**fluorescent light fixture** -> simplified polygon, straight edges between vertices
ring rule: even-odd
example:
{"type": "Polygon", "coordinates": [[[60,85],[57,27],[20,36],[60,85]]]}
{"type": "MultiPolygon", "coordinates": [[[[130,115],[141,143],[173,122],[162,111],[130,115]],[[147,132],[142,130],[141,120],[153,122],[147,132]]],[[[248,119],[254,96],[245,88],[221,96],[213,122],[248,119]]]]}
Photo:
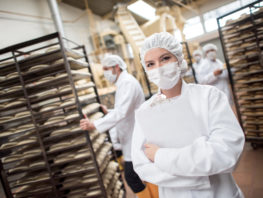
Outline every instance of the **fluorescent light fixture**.
{"type": "Polygon", "coordinates": [[[141,0],[139,0],[134,3],[128,6],[128,9],[138,15],[148,20],[151,20],[155,18],[155,11],[156,9],[151,6],[143,1],[141,0]]]}

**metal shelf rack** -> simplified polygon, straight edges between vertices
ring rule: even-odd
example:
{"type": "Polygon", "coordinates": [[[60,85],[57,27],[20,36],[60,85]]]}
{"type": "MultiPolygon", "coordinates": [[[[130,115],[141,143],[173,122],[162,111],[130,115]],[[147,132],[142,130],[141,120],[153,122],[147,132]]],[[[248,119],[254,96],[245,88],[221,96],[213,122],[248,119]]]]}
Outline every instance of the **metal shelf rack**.
{"type": "Polygon", "coordinates": [[[252,148],[257,148],[258,144],[263,143],[263,88],[262,90],[263,85],[262,81],[263,75],[263,10],[263,4],[262,0],[250,4],[217,18],[218,28],[221,42],[223,49],[234,99],[239,121],[245,133],[247,142],[251,142],[252,148]],[[244,13],[240,17],[234,20],[231,18],[242,12],[244,13]]]}
{"type": "Polygon", "coordinates": [[[54,197],[58,198],[81,197],[122,197],[124,192],[113,148],[108,133],[100,134],[95,131],[82,131],[78,126],[84,112],[91,119],[97,119],[103,116],[100,106],[100,101],[85,48],[61,37],[59,33],[55,33],[8,47],[0,50],[0,159],[1,181],[7,198],[39,197],[38,198],[54,197]],[[79,83],[85,79],[85,84],[79,83]],[[114,182],[114,186],[108,184],[114,182]],[[67,47],[64,46],[67,40],[67,47]],[[70,45],[75,46],[70,49],[70,45]]]}

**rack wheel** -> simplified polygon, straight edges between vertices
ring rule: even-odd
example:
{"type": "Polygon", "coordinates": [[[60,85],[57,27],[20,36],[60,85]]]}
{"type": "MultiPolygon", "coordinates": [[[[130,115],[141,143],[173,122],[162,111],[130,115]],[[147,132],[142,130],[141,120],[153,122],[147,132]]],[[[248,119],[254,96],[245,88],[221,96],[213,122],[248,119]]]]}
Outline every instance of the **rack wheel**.
{"type": "Polygon", "coordinates": [[[258,144],[256,143],[251,143],[251,147],[255,150],[258,148],[258,144]]]}

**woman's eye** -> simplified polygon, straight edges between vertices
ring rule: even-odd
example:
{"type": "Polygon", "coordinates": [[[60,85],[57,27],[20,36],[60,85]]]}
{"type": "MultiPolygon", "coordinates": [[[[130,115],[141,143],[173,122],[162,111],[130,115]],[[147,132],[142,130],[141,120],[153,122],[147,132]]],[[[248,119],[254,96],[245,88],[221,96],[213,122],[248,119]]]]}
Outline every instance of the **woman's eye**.
{"type": "Polygon", "coordinates": [[[166,61],[170,59],[172,57],[168,56],[166,56],[161,59],[162,61],[166,61]]]}
{"type": "Polygon", "coordinates": [[[145,66],[150,67],[154,65],[155,64],[151,63],[149,63],[145,66]]]}

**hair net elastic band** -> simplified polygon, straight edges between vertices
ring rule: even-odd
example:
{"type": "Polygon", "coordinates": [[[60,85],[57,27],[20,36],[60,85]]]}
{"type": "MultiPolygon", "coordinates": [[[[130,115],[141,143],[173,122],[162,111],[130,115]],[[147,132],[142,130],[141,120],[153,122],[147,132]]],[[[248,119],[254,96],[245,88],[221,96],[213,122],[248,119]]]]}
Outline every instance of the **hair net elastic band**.
{"type": "Polygon", "coordinates": [[[193,56],[199,55],[202,56],[202,51],[200,50],[196,50],[193,52],[193,56]]]}
{"type": "Polygon", "coordinates": [[[108,55],[106,56],[102,59],[101,63],[103,66],[104,67],[112,67],[118,65],[119,65],[119,66],[122,70],[126,70],[127,67],[125,63],[121,57],[117,55],[108,55]]]}
{"type": "Polygon", "coordinates": [[[210,50],[213,50],[217,51],[217,46],[211,43],[206,44],[203,48],[203,50],[205,53],[210,50]]]}

